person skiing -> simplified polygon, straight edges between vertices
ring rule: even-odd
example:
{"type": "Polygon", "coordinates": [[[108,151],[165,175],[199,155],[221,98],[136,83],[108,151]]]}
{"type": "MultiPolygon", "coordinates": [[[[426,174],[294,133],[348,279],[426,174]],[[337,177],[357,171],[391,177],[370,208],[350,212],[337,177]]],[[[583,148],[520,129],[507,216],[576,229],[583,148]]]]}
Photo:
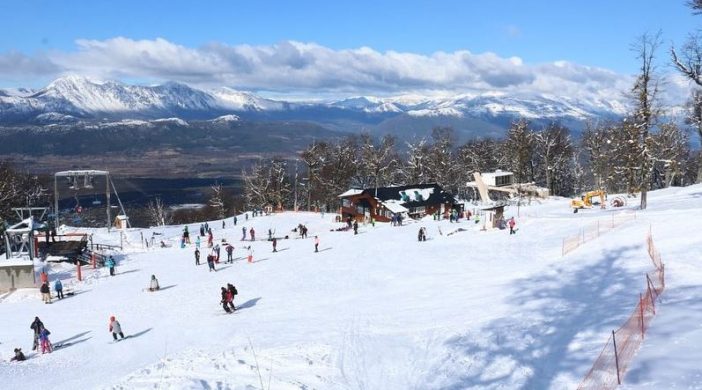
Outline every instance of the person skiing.
{"type": "Polygon", "coordinates": [[[235,227],[237,224],[237,218],[235,215],[233,218],[233,223],[235,227]]]}
{"type": "Polygon", "coordinates": [[[231,301],[233,297],[230,291],[228,291],[226,287],[221,287],[221,302],[222,306],[226,313],[231,313],[232,311],[229,306],[231,301]]]}
{"type": "Polygon", "coordinates": [[[185,244],[186,243],[190,244],[188,225],[184,226],[182,237],[185,244]]]}
{"type": "Polygon", "coordinates": [[[111,316],[108,329],[112,334],[114,341],[118,341],[117,337],[118,333],[122,341],[125,337],[122,331],[120,323],[117,321],[115,316],[111,316]]]}
{"type": "Polygon", "coordinates": [[[228,244],[226,245],[227,259],[227,263],[233,263],[233,252],[234,248],[232,245],[228,244]]]}
{"type": "Polygon", "coordinates": [[[233,284],[229,283],[227,285],[227,290],[231,297],[232,298],[228,301],[232,311],[236,311],[235,305],[233,304],[233,300],[238,293],[238,292],[236,288],[233,284]]]}
{"type": "Polygon", "coordinates": [[[246,238],[246,228],[244,227],[242,227],[242,237],[241,241],[244,241],[246,238]]]}
{"type": "Polygon", "coordinates": [[[357,235],[358,233],[358,222],[355,220],[354,219],[353,226],[354,235],[357,235]]]}
{"type": "Polygon", "coordinates": [[[225,229],[225,220],[222,220],[222,229],[225,229]]]}
{"type": "Polygon", "coordinates": [[[200,235],[204,237],[205,235],[205,231],[204,226],[205,225],[201,224],[199,229],[200,235]]]}
{"type": "Polygon", "coordinates": [[[209,227],[208,222],[205,222],[204,224],[204,228],[205,232],[209,232],[210,228],[209,227]]]}
{"type": "Polygon", "coordinates": [[[245,220],[248,221],[248,213],[245,213],[245,220]]]}
{"type": "Polygon", "coordinates": [[[418,233],[418,241],[422,241],[423,232],[423,228],[420,227],[418,233]]]}
{"type": "Polygon", "coordinates": [[[44,328],[40,331],[39,336],[39,341],[41,346],[41,350],[42,354],[48,353],[52,353],[53,347],[49,339],[50,332],[45,328],[44,328]]]}
{"type": "Polygon", "coordinates": [[[40,282],[43,284],[48,282],[48,274],[44,271],[46,270],[42,270],[40,274],[40,282]]]}
{"type": "Polygon", "coordinates": [[[195,259],[195,263],[196,265],[200,265],[200,252],[198,248],[196,248],[194,253],[195,259]]]}
{"type": "Polygon", "coordinates": [[[44,328],[44,324],[43,323],[39,318],[40,317],[35,317],[35,320],[31,323],[30,327],[33,331],[33,346],[32,350],[36,350],[39,344],[39,335],[44,328]]]}
{"type": "Polygon", "coordinates": [[[249,232],[250,233],[251,241],[255,241],[255,231],[253,227],[252,227],[249,232]]]}
{"type": "Polygon", "coordinates": [[[215,267],[214,256],[212,255],[208,255],[207,258],[207,262],[209,269],[210,272],[213,271],[217,272],[216,271],[215,267]]]}
{"type": "Polygon", "coordinates": [[[508,225],[510,229],[510,235],[514,234],[516,233],[514,229],[515,225],[516,225],[516,221],[515,221],[514,217],[511,217],[508,223],[508,225]]]}
{"type": "Polygon", "coordinates": [[[64,298],[63,291],[63,287],[61,281],[58,279],[55,281],[54,288],[57,294],[57,298],[59,299],[63,299],[64,298]]]}
{"type": "Polygon", "coordinates": [[[46,304],[50,304],[51,302],[51,297],[50,290],[48,282],[44,282],[40,287],[40,291],[42,295],[42,301],[46,304]]]}
{"type": "Polygon", "coordinates": [[[159,290],[160,288],[157,278],[156,279],[155,275],[151,275],[150,285],[149,286],[148,290],[151,292],[159,290]]]}
{"type": "Polygon", "coordinates": [[[15,355],[10,360],[10,362],[17,361],[24,361],[27,359],[21,350],[21,348],[15,348],[14,351],[15,355]]]}
{"type": "Polygon", "coordinates": [[[114,276],[115,274],[115,263],[114,259],[112,255],[111,254],[107,260],[106,260],[105,264],[108,268],[109,267],[110,276],[114,276]]]}
{"type": "Polygon", "coordinates": [[[200,236],[197,236],[196,239],[196,243],[195,241],[196,247],[196,248],[200,248],[201,242],[200,236]]]}
{"type": "Polygon", "coordinates": [[[315,248],[315,252],[319,252],[318,248],[320,241],[318,236],[315,236],[314,242],[315,248]]]}
{"type": "Polygon", "coordinates": [[[207,242],[208,248],[212,248],[213,246],[213,235],[211,231],[212,230],[208,231],[208,240],[207,242]]]}
{"type": "Polygon", "coordinates": [[[272,241],[273,252],[277,252],[277,239],[275,238],[273,238],[272,241]]]}

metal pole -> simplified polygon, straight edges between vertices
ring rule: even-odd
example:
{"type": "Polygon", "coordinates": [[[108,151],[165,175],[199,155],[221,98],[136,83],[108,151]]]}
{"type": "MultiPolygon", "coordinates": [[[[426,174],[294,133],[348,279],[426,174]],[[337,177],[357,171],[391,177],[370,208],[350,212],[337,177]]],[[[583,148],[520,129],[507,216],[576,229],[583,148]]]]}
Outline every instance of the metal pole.
{"type": "Polygon", "coordinates": [[[54,229],[58,229],[59,225],[59,220],[58,199],[58,194],[57,177],[58,176],[54,175],[54,198],[55,196],[54,203],[55,223],[54,229]]]}
{"type": "Polygon", "coordinates": [[[616,344],[615,333],[614,329],[612,332],[612,338],[614,347],[615,359],[615,364],[616,368],[617,378],[618,385],[621,385],[620,375],[619,371],[618,356],[616,344]]]}
{"type": "Polygon", "coordinates": [[[110,180],[109,173],[107,173],[106,176],[106,196],[107,212],[106,210],[107,218],[107,227],[109,233],[111,226],[111,214],[110,193],[110,180]]]}

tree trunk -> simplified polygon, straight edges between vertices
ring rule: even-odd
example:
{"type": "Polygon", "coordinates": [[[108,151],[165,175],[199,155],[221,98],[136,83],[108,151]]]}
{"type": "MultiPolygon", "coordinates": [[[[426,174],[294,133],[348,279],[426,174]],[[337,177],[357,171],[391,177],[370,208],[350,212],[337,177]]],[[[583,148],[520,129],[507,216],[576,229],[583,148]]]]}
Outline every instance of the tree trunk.
{"type": "Polygon", "coordinates": [[[640,208],[641,210],[645,210],[647,206],[647,191],[644,187],[641,192],[641,201],[640,208]]]}

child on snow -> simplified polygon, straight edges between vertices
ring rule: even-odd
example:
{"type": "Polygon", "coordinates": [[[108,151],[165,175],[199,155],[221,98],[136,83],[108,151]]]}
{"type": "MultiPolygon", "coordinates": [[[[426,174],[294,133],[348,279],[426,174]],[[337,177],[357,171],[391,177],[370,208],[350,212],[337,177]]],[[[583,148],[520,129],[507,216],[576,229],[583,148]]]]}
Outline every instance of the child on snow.
{"type": "Polygon", "coordinates": [[[148,290],[151,292],[159,290],[160,288],[157,278],[156,279],[155,275],[151,275],[151,278],[149,288],[148,290]]]}
{"type": "Polygon", "coordinates": [[[315,236],[314,242],[315,248],[315,252],[319,252],[318,248],[320,241],[318,236],[315,236]]]}
{"type": "Polygon", "coordinates": [[[27,359],[21,350],[21,348],[15,348],[14,350],[15,356],[9,361],[23,361],[27,359]]]}
{"type": "Polygon", "coordinates": [[[45,328],[44,328],[40,331],[39,336],[39,340],[41,347],[42,354],[47,353],[51,353],[52,351],[52,346],[49,340],[49,338],[50,332],[45,328]]]}
{"type": "Polygon", "coordinates": [[[197,247],[194,253],[195,259],[195,263],[196,265],[200,265],[200,252],[198,248],[197,247]]]}
{"type": "Polygon", "coordinates": [[[111,316],[110,318],[109,327],[109,332],[112,332],[112,334],[114,341],[117,341],[117,335],[119,334],[120,338],[124,340],[124,335],[121,329],[121,327],[120,323],[116,320],[115,316],[111,316]]]}

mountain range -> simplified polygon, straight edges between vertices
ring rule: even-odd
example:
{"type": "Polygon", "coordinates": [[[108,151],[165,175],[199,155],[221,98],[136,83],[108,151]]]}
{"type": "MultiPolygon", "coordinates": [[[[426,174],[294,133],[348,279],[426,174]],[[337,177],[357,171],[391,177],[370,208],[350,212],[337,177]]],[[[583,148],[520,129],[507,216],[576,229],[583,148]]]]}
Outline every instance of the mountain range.
{"type": "Polygon", "coordinates": [[[44,88],[37,90],[23,88],[0,90],[0,124],[7,126],[121,121],[127,119],[149,120],[174,117],[186,120],[212,120],[224,115],[234,115],[243,120],[301,120],[335,124],[335,128],[344,130],[343,123],[355,122],[382,128],[383,122],[392,119],[433,118],[434,122],[448,121],[454,123],[479,121],[502,124],[505,119],[511,120],[520,117],[535,121],[581,122],[590,119],[623,115],[626,109],[625,104],[615,99],[586,100],[542,94],[508,94],[501,92],[472,93],[443,97],[404,96],[383,98],[363,96],[320,102],[291,102],[268,99],[252,93],[239,91],[226,87],[204,90],[174,82],[153,86],[130,85],[114,81],[98,81],[78,76],[66,76],[53,81],[44,88]]]}
{"type": "Polygon", "coordinates": [[[625,104],[615,99],[586,100],[540,94],[508,94],[501,92],[468,93],[441,97],[409,96],[383,97],[361,96],[325,101],[285,101],[272,99],[226,87],[205,90],[174,82],[153,86],[141,86],[112,81],[99,81],[77,76],[68,76],[55,80],[42,89],[0,89],[0,154],[9,156],[31,170],[48,172],[58,169],[101,165],[102,169],[121,170],[126,173],[140,172],[148,176],[170,173],[185,176],[195,174],[199,177],[224,175],[264,156],[278,155],[292,157],[312,142],[339,139],[349,134],[365,132],[378,136],[389,134],[398,137],[400,147],[407,141],[428,135],[437,126],[453,128],[459,142],[475,137],[502,137],[514,119],[526,118],[537,128],[551,122],[558,122],[571,128],[576,135],[587,120],[621,117],[626,111],[625,104]]]}

